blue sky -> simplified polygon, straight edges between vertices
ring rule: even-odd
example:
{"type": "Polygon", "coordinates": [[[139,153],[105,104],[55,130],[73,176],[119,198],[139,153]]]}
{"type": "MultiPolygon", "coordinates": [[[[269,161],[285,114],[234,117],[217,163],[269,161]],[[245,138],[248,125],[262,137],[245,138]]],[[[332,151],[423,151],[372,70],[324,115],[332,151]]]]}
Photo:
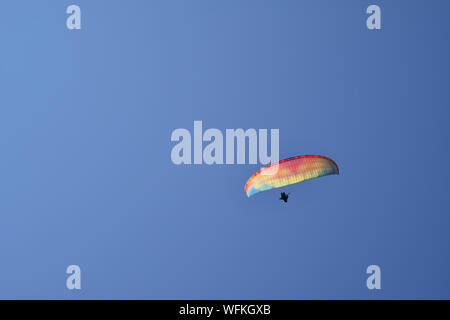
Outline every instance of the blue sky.
{"type": "Polygon", "coordinates": [[[449,217],[448,178],[449,101],[449,3],[445,1],[253,1],[161,1],[11,0],[0,3],[0,32],[2,41],[0,53],[0,253],[0,298],[107,299],[306,299],[397,299],[450,298],[449,217]],[[280,158],[310,153],[326,155],[338,162],[341,174],[289,186],[291,197],[287,205],[278,200],[278,189],[247,198],[242,188],[259,165],[175,166],[170,159],[172,131],[178,128],[193,130],[193,120],[202,120],[204,128],[276,128],[280,130],[280,158]],[[376,2],[382,9],[382,30],[370,31],[366,28],[366,7],[376,2]],[[66,28],[66,6],[77,3],[82,9],[82,30],[70,31],[66,28]],[[367,290],[365,269],[373,263],[382,267],[382,291],[367,290]],[[67,265],[78,264],[82,271],[82,290],[66,290],[67,265]]]}

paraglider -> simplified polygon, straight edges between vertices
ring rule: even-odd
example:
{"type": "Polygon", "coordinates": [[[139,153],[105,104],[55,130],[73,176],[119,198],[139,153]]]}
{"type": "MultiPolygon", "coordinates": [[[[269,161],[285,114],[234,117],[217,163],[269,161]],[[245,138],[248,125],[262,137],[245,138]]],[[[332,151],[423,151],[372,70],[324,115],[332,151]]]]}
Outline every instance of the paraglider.
{"type": "MultiPolygon", "coordinates": [[[[339,169],[336,163],[331,159],[327,157],[319,155],[302,155],[278,161],[263,168],[250,177],[245,185],[245,192],[248,198],[260,192],[293,184],[306,180],[334,174],[339,174],[339,169]]],[[[286,198],[285,202],[287,202],[287,194],[286,198]]]]}

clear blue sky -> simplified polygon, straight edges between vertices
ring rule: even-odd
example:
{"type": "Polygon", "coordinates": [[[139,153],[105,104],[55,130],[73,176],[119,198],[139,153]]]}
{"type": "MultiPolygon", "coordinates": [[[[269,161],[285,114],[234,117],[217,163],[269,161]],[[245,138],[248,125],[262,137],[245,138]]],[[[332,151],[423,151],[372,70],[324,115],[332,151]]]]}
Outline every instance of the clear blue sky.
{"type": "Polygon", "coordinates": [[[214,0],[170,1],[4,0],[0,7],[0,298],[94,298],[205,299],[402,298],[450,298],[450,236],[449,159],[450,1],[298,1],[214,0]],[[310,153],[331,156],[340,166],[341,174],[298,184],[287,188],[292,197],[286,205],[278,200],[278,191],[265,192],[248,199],[242,190],[248,177],[258,169],[258,165],[176,166],[170,161],[171,133],[175,128],[193,129],[193,120],[202,120],[205,128],[280,128],[280,158],[310,153]],[[365,9],[372,3],[382,8],[382,30],[369,32],[365,24],[365,9]],[[373,264],[382,266],[382,290],[377,292],[366,289],[366,266],[373,264]],[[82,271],[82,291],[68,291],[65,286],[67,265],[78,264],[82,271]],[[66,30],[66,6],[77,3],[82,9],[82,31],[66,30]]]}

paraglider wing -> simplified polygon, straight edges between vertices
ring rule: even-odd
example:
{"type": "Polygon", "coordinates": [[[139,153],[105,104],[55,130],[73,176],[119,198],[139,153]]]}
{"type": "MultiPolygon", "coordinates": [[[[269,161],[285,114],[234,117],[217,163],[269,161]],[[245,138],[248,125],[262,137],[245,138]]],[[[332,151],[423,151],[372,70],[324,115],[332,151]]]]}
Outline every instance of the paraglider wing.
{"type": "Polygon", "coordinates": [[[263,168],[250,177],[245,186],[245,191],[248,197],[260,192],[276,188],[323,176],[334,174],[339,174],[339,169],[336,163],[331,159],[324,156],[316,155],[302,155],[278,161],[263,168]],[[279,166],[277,170],[273,170],[275,167],[279,166]]]}

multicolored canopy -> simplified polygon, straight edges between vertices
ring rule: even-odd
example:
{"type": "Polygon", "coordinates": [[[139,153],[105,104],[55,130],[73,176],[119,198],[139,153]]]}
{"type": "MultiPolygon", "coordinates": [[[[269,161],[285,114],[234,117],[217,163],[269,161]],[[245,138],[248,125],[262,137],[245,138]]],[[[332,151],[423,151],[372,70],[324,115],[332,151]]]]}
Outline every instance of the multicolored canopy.
{"type": "Polygon", "coordinates": [[[302,155],[278,161],[263,168],[250,177],[245,186],[245,191],[248,197],[260,192],[276,188],[323,176],[334,174],[339,174],[339,169],[336,163],[331,159],[324,156],[316,155],[302,155]]]}

